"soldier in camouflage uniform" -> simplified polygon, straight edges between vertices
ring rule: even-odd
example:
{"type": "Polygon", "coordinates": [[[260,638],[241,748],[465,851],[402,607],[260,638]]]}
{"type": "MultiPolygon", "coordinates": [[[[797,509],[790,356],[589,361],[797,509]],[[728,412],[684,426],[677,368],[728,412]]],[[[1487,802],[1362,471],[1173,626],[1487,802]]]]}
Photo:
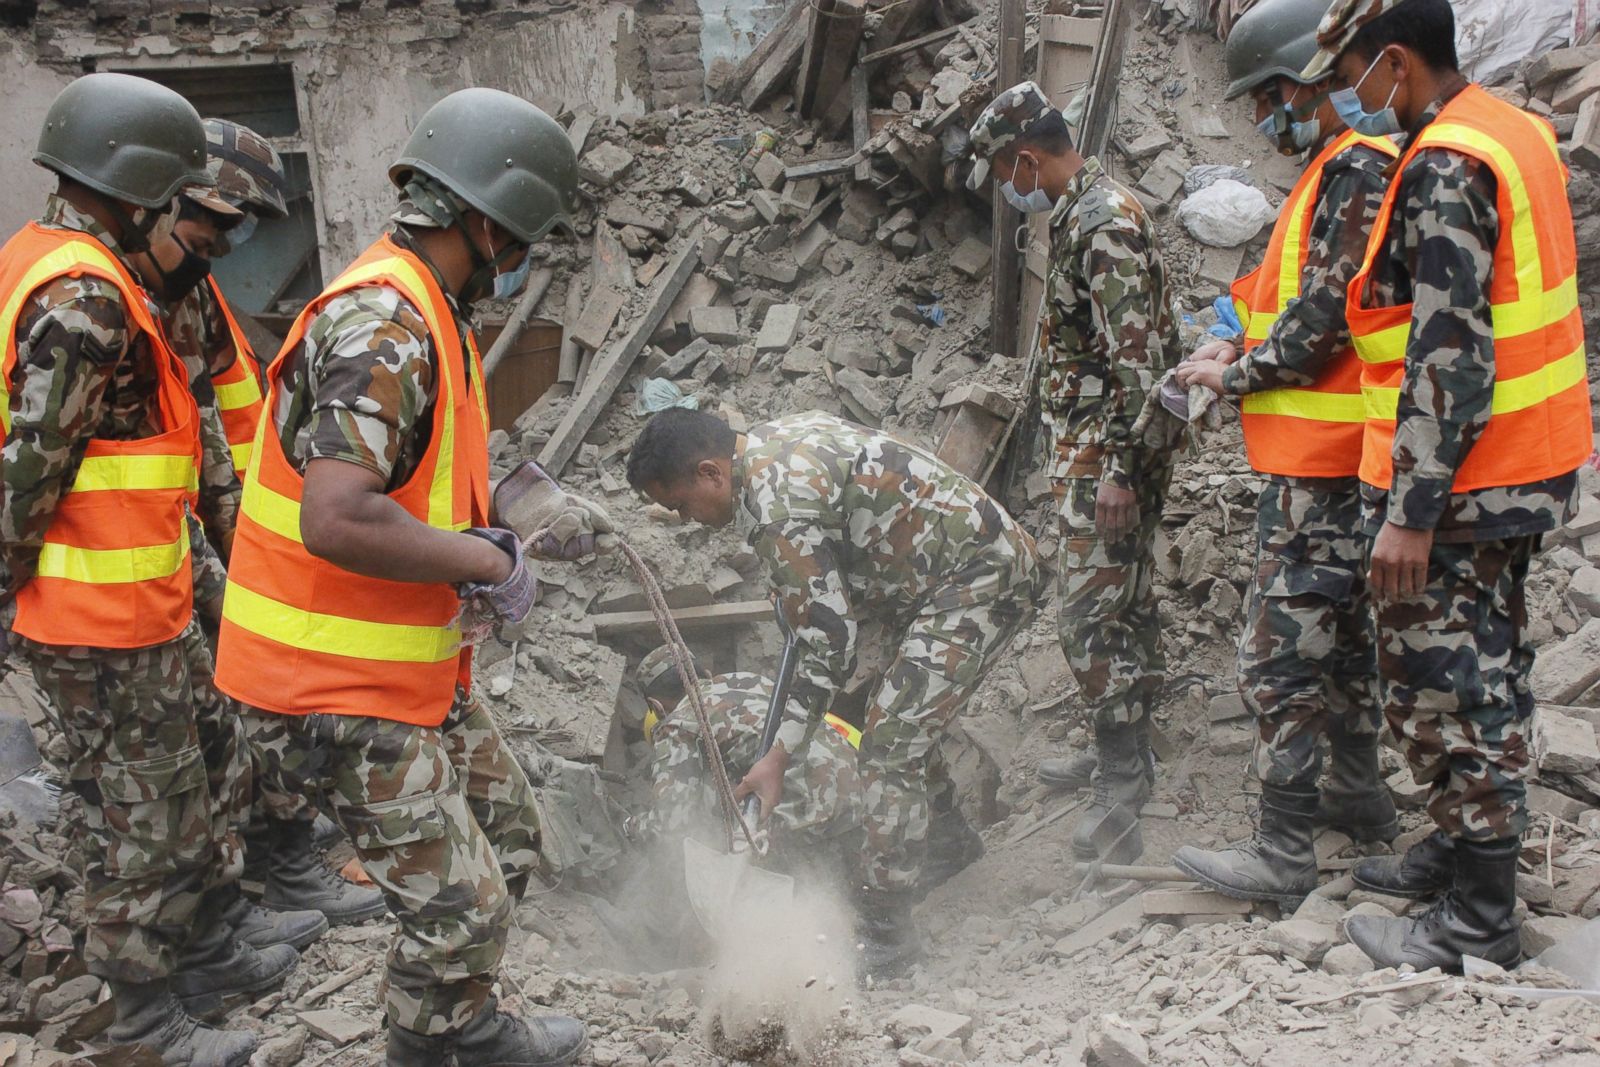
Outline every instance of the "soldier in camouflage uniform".
{"type": "MultiPolygon", "coordinates": [[[[287,943],[257,950],[238,941],[222,913],[235,898],[242,856],[235,828],[248,797],[249,770],[234,709],[213,687],[210,654],[193,616],[174,639],[143,647],[100,648],[46,643],[16,635],[15,640],[52,707],[68,748],[70,781],[83,800],[87,967],[109,983],[118,1016],[108,1035],[115,1041],[149,1045],[169,1067],[238,1067],[256,1046],[249,1032],[213,1030],[190,1016],[217,1012],[223,996],[258,991],[281,981],[298,959],[287,943]]],[[[9,600],[44,571],[52,526],[69,504],[118,491],[122,486],[76,484],[93,441],[152,441],[184,413],[164,408],[160,384],[176,372],[175,357],[126,304],[125,290],[106,276],[70,273],[14,294],[20,305],[10,328],[16,357],[7,370],[8,421],[0,479],[0,542],[9,600]]],[[[17,235],[0,256],[0,270],[16,279],[32,266],[23,251],[70,232],[128,269],[130,257],[146,248],[181,185],[206,182],[201,119],[179,95],[140,78],[95,73],[68,85],[49,111],[35,160],[61,177],[40,221],[17,235]]],[[[52,572],[61,613],[73,613],[66,588],[81,581],[80,604],[105,578],[52,572]]],[[[116,581],[191,583],[186,559],[176,573],[116,581]]],[[[141,508],[131,497],[117,514],[119,526],[140,521],[141,508]]],[[[190,513],[191,550],[198,556],[207,545],[190,513]]],[[[233,209],[202,193],[197,198],[222,213],[233,209]]]]}
{"type": "MultiPolygon", "coordinates": [[[[856,731],[835,717],[809,719],[792,703],[785,718],[803,732],[784,776],[781,798],[765,822],[775,861],[793,868],[848,870],[859,851],[864,800],[857,769],[856,731]]],[[[660,648],[646,656],[637,669],[641,689],[652,710],[647,732],[652,751],[650,800],[637,825],[643,838],[680,837],[695,833],[720,815],[705,760],[698,722],[686,698],[667,649],[660,648]]],[[[702,697],[715,741],[733,778],[755,764],[772,692],[772,681],[755,673],[735,672],[712,676],[702,682],[702,697]]]]}
{"type": "MultiPolygon", "coordinates": [[[[1153,546],[1173,468],[1172,449],[1150,447],[1134,428],[1159,382],[1182,354],[1165,271],[1151,220],[1136,195],[1106,175],[1098,159],[1084,159],[1073,147],[1064,119],[1033,82],[1006,89],[986,108],[970,130],[975,166],[968,186],[977,189],[992,172],[1007,200],[1026,213],[1049,213],[1051,248],[1040,342],[1042,348],[1040,400],[1050,448],[1045,466],[1059,506],[1060,638],[1095,731],[1097,755],[1093,799],[1074,832],[1073,847],[1079,858],[1129,862],[1143,851],[1137,818],[1154,780],[1147,725],[1160,693],[1165,669],[1153,583],[1153,546]]],[[[1052,761],[1040,774],[1071,779],[1070,769],[1052,761]]]]}
{"type": "Polygon", "coordinates": [[[1515,881],[1526,811],[1533,650],[1526,636],[1525,578],[1542,536],[1574,513],[1577,468],[1592,449],[1581,323],[1575,304],[1577,256],[1563,172],[1548,125],[1473,86],[1458,72],[1454,15],[1447,0],[1337,0],[1318,29],[1319,51],[1304,76],[1334,75],[1335,105],[1352,128],[1374,134],[1403,132],[1402,158],[1361,269],[1352,283],[1348,313],[1369,396],[1362,494],[1372,546],[1368,576],[1377,602],[1379,672],[1386,715],[1417,780],[1432,787],[1428,809],[1439,830],[1400,859],[1364,861],[1354,872],[1358,884],[1390,893],[1443,895],[1417,919],[1351,919],[1347,933],[1377,965],[1458,968],[1466,953],[1507,965],[1519,958],[1515,881]],[[1507,292],[1529,294],[1529,274],[1539,319],[1523,323],[1507,292]],[[1508,380],[1542,387],[1508,404],[1508,380]],[[1525,361],[1531,350],[1544,365],[1530,372],[1525,361]]]}
{"type": "MultiPolygon", "coordinates": [[[[818,412],[781,418],[739,435],[712,415],[676,409],[656,415],[630,449],[629,483],[662,505],[709,525],[736,524],[754,550],[800,644],[792,695],[813,722],[823,716],[855,669],[858,625],[874,617],[899,636],[899,650],[868,704],[859,761],[866,797],[863,891],[857,901],[867,974],[888,974],[902,969],[917,951],[910,911],[922,878],[934,797],[948,789],[940,738],[1031,613],[1043,576],[1032,540],[980,487],[921,449],[818,412]]],[[[739,794],[758,793],[769,812],[780,797],[784,771],[806,734],[800,722],[784,722],[772,751],[740,782],[739,794]]]]}
{"type": "MultiPolygon", "coordinates": [[[[1360,841],[1390,840],[1399,832],[1395,808],[1379,774],[1377,751],[1380,724],[1374,624],[1366,579],[1358,477],[1362,435],[1359,407],[1353,421],[1314,418],[1310,407],[1302,415],[1263,417],[1245,427],[1253,464],[1266,478],[1259,496],[1256,570],[1238,655],[1239,689],[1259,722],[1253,766],[1263,789],[1256,835],[1240,845],[1212,852],[1185,845],[1173,859],[1180,869],[1230,896],[1296,902],[1317,885],[1317,864],[1312,842],[1315,821],[1329,823],[1360,841]],[[1320,740],[1325,735],[1333,752],[1332,773],[1319,801],[1320,740]]],[[[1330,399],[1354,385],[1349,369],[1360,366],[1345,319],[1345,293],[1364,256],[1368,236],[1383,199],[1393,150],[1383,142],[1352,141],[1321,85],[1306,82],[1299,73],[1316,51],[1315,32],[1329,0],[1265,0],[1239,19],[1227,42],[1230,100],[1249,92],[1265,133],[1287,154],[1304,153],[1309,172],[1287,201],[1279,225],[1283,249],[1303,247],[1298,296],[1281,307],[1249,307],[1256,296],[1256,274],[1234,286],[1247,319],[1277,313],[1264,337],[1254,328],[1247,352],[1244,338],[1207,344],[1178,370],[1183,385],[1202,384],[1222,395],[1330,399]],[[1315,196],[1307,224],[1302,196],[1315,196]]],[[[1295,264],[1269,259],[1260,283],[1276,293],[1295,264]]]]}
{"type": "MultiPolygon", "coordinates": [[[[536,591],[515,534],[479,527],[459,533],[422,523],[389,496],[414,480],[425,458],[436,456],[435,409],[443,405],[440,369],[448,367],[427,318],[459,334],[465,360],[476,359],[465,311],[489,294],[512,295],[537,243],[555,226],[570,232],[576,196],[576,160],[564,131],[534,105],[491,89],[468,89],[449,95],[423,116],[390,176],[402,193],[387,243],[434,276],[447,307],[429,310],[380,278],[319,298],[308,311],[300,345],[287,345],[272,369],[264,434],[277,435],[269,458],[298,472],[307,498],[322,485],[358,513],[364,499],[378,504],[370,519],[351,513],[326,532],[313,528],[309,506],[302,524],[307,554],[396,582],[453,583],[461,597],[460,634],[525,617],[536,591]]],[[[486,710],[458,681],[436,726],[420,725],[384,707],[356,712],[246,706],[243,715],[262,770],[280,794],[323,796],[398,921],[381,990],[388,1026],[388,1067],[535,1067],[573,1063],[587,1045],[584,1024],[565,1015],[523,1019],[500,1010],[493,990],[514,910],[538,861],[540,827],[531,787],[486,710]]],[[[232,615],[235,594],[253,594],[240,579],[260,542],[242,537],[236,548],[218,663],[223,686],[245,700],[250,667],[232,643],[244,640],[244,615],[232,615]]],[[[349,662],[349,684],[367,693],[388,664],[363,658],[349,662]]],[[[246,477],[243,515],[247,517],[269,451],[261,446],[246,477]]],[[[318,662],[328,694],[308,697],[338,708],[340,680],[318,662]]],[[[481,379],[469,364],[456,388],[476,389],[481,379]]]]}
{"type": "MultiPolygon", "coordinates": [[[[199,515],[214,551],[196,552],[196,586],[202,621],[214,646],[226,580],[225,557],[231,552],[241,492],[234,446],[227,432],[214,383],[242,362],[260,390],[259,370],[250,354],[239,352],[220,297],[207,278],[213,261],[252,235],[260,219],[285,219],[287,178],[280,158],[269,142],[242,125],[213,118],[204,120],[208,143],[207,172],[216,184],[203,203],[187,192],[177,199],[177,220],[170,232],[133,263],[160,304],[170,343],[184,362],[201,418],[202,458],[199,515]],[[225,215],[214,207],[219,200],[233,212],[225,215]]],[[[265,776],[256,775],[254,801],[239,831],[245,843],[250,877],[261,882],[264,908],[239,900],[233,913],[243,938],[255,944],[264,936],[263,927],[293,926],[297,947],[311,942],[331,925],[342,925],[382,916],[386,907],[377,889],[353,885],[328,867],[312,841],[316,809],[304,794],[280,794],[265,776]]]]}

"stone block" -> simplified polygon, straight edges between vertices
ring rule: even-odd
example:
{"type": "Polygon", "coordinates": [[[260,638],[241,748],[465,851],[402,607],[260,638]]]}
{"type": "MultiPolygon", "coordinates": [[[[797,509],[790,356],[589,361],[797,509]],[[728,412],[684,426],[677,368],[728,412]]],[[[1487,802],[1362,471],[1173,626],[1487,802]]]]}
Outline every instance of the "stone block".
{"type": "Polygon", "coordinates": [[[785,350],[793,346],[798,337],[803,308],[796,304],[777,304],[768,309],[755,342],[757,352],[785,350]]]}
{"type": "Polygon", "coordinates": [[[820,179],[813,178],[796,181],[785,186],[780,202],[781,208],[785,214],[795,218],[801,218],[809,212],[815,203],[821,187],[820,179]]]}
{"type": "Polygon", "coordinates": [[[1348,916],[1367,914],[1384,917],[1404,915],[1416,902],[1415,900],[1356,888],[1346,900],[1349,907],[1348,916]]]}
{"type": "Polygon", "coordinates": [[[891,237],[889,247],[897,259],[906,259],[916,252],[919,242],[919,237],[915,232],[907,230],[895,234],[891,237]]]}
{"type": "Polygon", "coordinates": [[[1573,574],[1568,589],[1567,596],[1572,607],[1582,616],[1600,616],[1600,568],[1590,565],[1582,568],[1573,574]]]}
{"type": "Polygon", "coordinates": [[[1583,101],[1578,110],[1570,134],[1570,155],[1573,162],[1591,171],[1600,172],[1600,94],[1594,94],[1583,101]]]}
{"type": "Polygon", "coordinates": [[[1147,196],[1152,206],[1160,206],[1170,203],[1182,189],[1187,166],[1175,150],[1168,149],[1154,159],[1139,180],[1136,189],[1147,196]]]}
{"type": "Polygon", "coordinates": [[[1209,722],[1216,723],[1228,722],[1248,718],[1251,714],[1241,694],[1235,691],[1220,694],[1210,700],[1207,707],[1207,717],[1209,722]]]}
{"type": "Polygon", "coordinates": [[[376,1025],[372,1018],[355,1016],[339,1009],[321,1009],[300,1012],[298,1018],[313,1034],[338,1046],[350,1044],[364,1039],[376,1031],[376,1025]]]}
{"type": "Polygon", "coordinates": [[[1197,272],[1198,280],[1220,293],[1228,292],[1232,284],[1241,274],[1245,248],[1241,245],[1233,248],[1220,248],[1209,246],[1201,246],[1201,257],[1197,272]]]}
{"type": "Polygon", "coordinates": [[[785,288],[793,286],[798,279],[798,267],[792,262],[786,263],[771,256],[745,254],[740,261],[741,270],[748,275],[771,282],[785,288]]]}
{"type": "Polygon", "coordinates": [[[992,257],[992,248],[989,242],[982,241],[972,237],[968,237],[962,241],[951,255],[949,261],[951,267],[968,278],[975,279],[987,275],[992,257]]]}
{"type": "Polygon", "coordinates": [[[788,350],[782,358],[781,369],[783,373],[796,376],[808,376],[822,374],[824,362],[821,352],[808,347],[796,347],[788,350]]]}
{"type": "Polygon", "coordinates": [[[751,229],[760,223],[761,215],[751,203],[740,201],[729,201],[719,206],[712,214],[712,220],[718,225],[734,233],[742,233],[751,229]]]}
{"type": "Polygon", "coordinates": [[[1527,804],[1530,811],[1539,815],[1550,815],[1566,821],[1576,823],[1589,808],[1585,803],[1549,787],[1529,781],[1526,785],[1527,795],[1527,804]]]}
{"type": "Polygon", "coordinates": [[[1285,956],[1313,966],[1320,962],[1327,951],[1336,945],[1341,940],[1334,925],[1303,919],[1293,918],[1275,923],[1269,926],[1263,935],[1263,942],[1276,948],[1285,956]]]}
{"type": "Polygon", "coordinates": [[[776,195],[766,189],[753,190],[750,197],[751,202],[763,220],[769,224],[777,221],[780,213],[779,201],[776,195]]]}
{"type": "Polygon", "coordinates": [[[832,233],[820,222],[815,222],[794,239],[792,249],[797,266],[802,270],[813,270],[822,264],[824,256],[832,242],[832,233]]]}
{"type": "Polygon", "coordinates": [[[1600,60],[1590,64],[1577,73],[1570,76],[1558,85],[1551,98],[1551,107],[1557,113],[1576,113],[1585,99],[1600,91],[1600,60]]]}
{"type": "Polygon", "coordinates": [[[834,374],[840,398],[853,417],[875,428],[880,426],[893,406],[893,399],[885,388],[881,380],[853,367],[841,367],[834,374]]]}
{"type": "Polygon", "coordinates": [[[1419,784],[1415,781],[1409,768],[1402,768],[1385,778],[1385,784],[1397,806],[1409,810],[1418,810],[1425,806],[1430,790],[1428,786],[1419,784]]]}
{"type": "Polygon", "coordinates": [[[606,142],[598,145],[586,152],[579,163],[579,177],[601,188],[610,188],[631,170],[636,158],[623,148],[606,142]]]}
{"type": "Polygon", "coordinates": [[[1541,649],[1533,668],[1531,682],[1535,695],[1540,701],[1557,704],[1571,703],[1600,678],[1600,617],[1589,620],[1576,632],[1555,645],[1541,649]]]}
{"type": "Polygon", "coordinates": [[[1115,1015],[1108,1014],[1101,1017],[1090,1038],[1089,1045],[1093,1061],[1104,1067],[1147,1067],[1150,1062],[1150,1054],[1148,1042],[1138,1031],[1115,1015]]]}
{"type": "Polygon", "coordinates": [[[1578,73],[1590,65],[1600,60],[1600,46],[1589,45],[1580,47],[1554,49],[1539,56],[1530,63],[1525,74],[1525,83],[1530,92],[1537,93],[1541,90],[1578,73]]]}
{"type": "Polygon", "coordinates": [[[1581,719],[1566,715],[1547,706],[1541,706],[1536,713],[1536,750],[1539,754],[1539,764],[1541,771],[1571,774],[1584,774],[1600,765],[1600,747],[1597,743],[1594,727],[1581,719]]]}
{"type": "Polygon", "coordinates": [[[775,153],[768,151],[758,158],[751,168],[751,173],[764,189],[771,190],[777,189],[783,185],[786,168],[784,162],[775,153]]]}
{"type": "Polygon", "coordinates": [[[1163,129],[1154,128],[1124,145],[1124,151],[1130,161],[1139,162],[1152,158],[1173,147],[1172,137],[1163,129]]]}
{"type": "Polygon", "coordinates": [[[1584,496],[1580,501],[1577,511],[1571,520],[1552,533],[1551,540],[1558,544],[1580,544],[1588,537],[1600,532],[1600,500],[1584,496]]]}
{"type": "Polygon", "coordinates": [[[1240,755],[1251,751],[1255,741],[1256,731],[1231,724],[1219,724],[1211,726],[1208,736],[1208,748],[1214,755],[1240,755]]]}
{"type": "Polygon", "coordinates": [[[674,191],[688,202],[696,206],[708,206],[715,197],[714,191],[707,183],[697,176],[686,171],[680,175],[674,191]]]}
{"type": "Polygon", "coordinates": [[[1339,976],[1353,976],[1367,973],[1375,969],[1373,961],[1359,948],[1353,944],[1347,943],[1334,946],[1325,953],[1321,963],[1322,970],[1329,974],[1339,976]]]}
{"type": "Polygon", "coordinates": [[[896,1010],[887,1020],[886,1031],[890,1037],[902,1044],[926,1038],[961,1040],[970,1035],[973,1027],[972,1017],[919,1004],[907,1004],[896,1010]]]}
{"type": "Polygon", "coordinates": [[[689,326],[691,335],[718,344],[736,343],[740,339],[737,308],[723,306],[702,306],[689,309],[689,326]]]}
{"type": "Polygon", "coordinates": [[[665,239],[672,237],[675,232],[675,222],[664,212],[643,208],[637,205],[624,202],[617,202],[606,206],[605,217],[611,225],[619,227],[633,227],[665,239]]]}
{"type": "Polygon", "coordinates": [[[1337,930],[1345,914],[1345,908],[1333,900],[1321,895],[1311,894],[1306,897],[1293,913],[1292,919],[1303,920],[1327,926],[1337,930]]]}
{"type": "Polygon", "coordinates": [[[1559,942],[1580,932],[1589,920],[1574,916],[1529,916],[1523,923],[1521,929],[1522,950],[1527,957],[1535,957],[1559,942]]]}

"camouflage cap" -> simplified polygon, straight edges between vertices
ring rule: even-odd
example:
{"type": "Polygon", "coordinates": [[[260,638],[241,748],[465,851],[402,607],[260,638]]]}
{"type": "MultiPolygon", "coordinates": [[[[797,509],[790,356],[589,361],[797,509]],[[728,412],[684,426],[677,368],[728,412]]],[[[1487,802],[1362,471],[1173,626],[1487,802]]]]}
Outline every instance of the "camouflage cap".
{"type": "Polygon", "coordinates": [[[180,193],[187,199],[227,219],[241,218],[244,212],[223,198],[215,188],[197,185],[184,186],[180,193]]]}
{"type": "Polygon", "coordinates": [[[970,129],[970,146],[976,161],[973,171],[966,182],[970,190],[978,190],[989,175],[989,162],[997,152],[1023,134],[1048,114],[1060,114],[1049,102],[1042,88],[1032,80],[1012,86],[998,95],[983,111],[970,129]]]}
{"type": "Polygon", "coordinates": [[[1330,73],[1338,59],[1362,27],[1367,23],[1399,6],[1404,0],[1335,0],[1317,28],[1316,37],[1319,49],[1301,73],[1301,77],[1308,82],[1319,81],[1330,73]]]}
{"type": "MultiPolygon", "coordinates": [[[[664,693],[681,693],[682,686],[676,672],[676,667],[670,646],[662,645],[646,654],[636,668],[635,675],[639,691],[647,697],[661,698],[664,693]]],[[[693,669],[699,674],[699,663],[693,663],[693,669]]]]}
{"type": "MultiPolygon", "coordinates": [[[[221,214],[236,214],[249,210],[262,217],[283,218],[288,214],[285,198],[287,179],[281,157],[267,140],[243,125],[222,119],[208,118],[204,120],[208,152],[207,172],[216,183],[213,200],[220,199],[224,205],[221,214]]],[[[197,195],[197,190],[187,188],[184,195],[213,210],[218,210],[212,202],[197,195]]]]}

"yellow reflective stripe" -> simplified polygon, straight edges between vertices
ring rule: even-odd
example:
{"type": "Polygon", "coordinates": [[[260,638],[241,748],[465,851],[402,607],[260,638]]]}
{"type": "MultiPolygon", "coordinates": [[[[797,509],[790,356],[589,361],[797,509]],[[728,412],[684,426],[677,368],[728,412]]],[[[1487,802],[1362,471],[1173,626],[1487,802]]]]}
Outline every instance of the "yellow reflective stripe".
{"type": "MultiPolygon", "coordinates": [[[[457,387],[452,374],[440,373],[444,385],[435,402],[442,405],[443,425],[438,452],[428,496],[428,525],[442,529],[465,529],[467,524],[453,522],[453,460],[455,440],[454,391],[457,387]]],[[[398,278],[423,316],[435,340],[448,337],[431,301],[426,298],[428,290],[422,278],[412,266],[396,255],[347,270],[335,283],[336,289],[352,288],[388,274],[398,278]]]]}
{"type": "Polygon", "coordinates": [[[180,489],[192,492],[198,490],[198,475],[193,455],[139,455],[119,456],[87,456],[81,464],[71,486],[71,492],[180,489]]]}
{"type": "Polygon", "coordinates": [[[171,544],[104,550],[88,549],[47,541],[41,547],[36,572],[38,576],[98,585],[121,584],[167,578],[186,566],[190,551],[189,534],[185,531],[171,544]]]}
{"type": "Polygon", "coordinates": [[[224,600],[223,616],[245,630],[284,645],[308,651],[375,661],[405,663],[439,663],[459,656],[461,634],[458,628],[382,623],[306,611],[262,595],[231,581],[224,600]]]}
{"type": "Polygon", "coordinates": [[[213,386],[219,408],[223,410],[234,410],[246,408],[263,399],[262,391],[254,375],[247,372],[241,380],[225,384],[219,384],[213,381],[213,386]]]}
{"type": "MultiPolygon", "coordinates": [[[[26,271],[0,311],[0,337],[9,339],[15,336],[16,323],[22,304],[32,292],[50,278],[69,272],[75,266],[90,266],[101,269],[116,277],[120,273],[117,265],[102,247],[89,241],[75,239],[63,244],[38,260],[26,271]]],[[[0,428],[9,433],[11,419],[9,408],[9,380],[0,375],[0,428]]]]}
{"type": "Polygon", "coordinates": [[[836,715],[829,713],[824,716],[825,723],[842,735],[847,742],[852,748],[859,749],[862,738],[862,731],[836,715]]]}
{"type": "Polygon", "coordinates": [[[1300,276],[1305,234],[1309,226],[1306,210],[1308,202],[1320,184],[1320,180],[1314,183],[1308,183],[1297,198],[1283,210],[1288,213],[1289,225],[1279,262],[1277,310],[1278,314],[1300,295],[1300,276]]]}
{"type": "Polygon", "coordinates": [[[248,466],[252,453],[253,444],[247,443],[230,445],[230,449],[233,465],[236,472],[244,472],[248,466]]]}
{"type": "MultiPolygon", "coordinates": [[[[1531,373],[1495,382],[1491,411],[1493,415],[1510,414],[1535,406],[1587,380],[1585,349],[1581,346],[1573,352],[1531,373]]],[[[1377,420],[1394,420],[1397,416],[1399,387],[1363,386],[1366,417],[1377,420]]]]}
{"type": "Polygon", "coordinates": [[[1403,360],[1409,337],[1410,324],[1408,320],[1391,327],[1365,334],[1352,333],[1353,345],[1360,359],[1368,363],[1382,363],[1403,360]]]}
{"type": "Polygon", "coordinates": [[[1248,395],[1243,399],[1242,410],[1247,414],[1287,416],[1330,423],[1362,423],[1367,415],[1363,395],[1354,393],[1334,393],[1300,389],[1278,389],[1248,395]]]}
{"type": "Polygon", "coordinates": [[[1259,343],[1267,338],[1273,325],[1279,316],[1277,312],[1271,313],[1257,313],[1249,314],[1244,337],[1247,342],[1259,343]]]}
{"type": "Polygon", "coordinates": [[[296,543],[303,543],[300,528],[300,506],[298,502],[263,485],[253,470],[247,473],[240,506],[240,512],[258,525],[296,543]]]}

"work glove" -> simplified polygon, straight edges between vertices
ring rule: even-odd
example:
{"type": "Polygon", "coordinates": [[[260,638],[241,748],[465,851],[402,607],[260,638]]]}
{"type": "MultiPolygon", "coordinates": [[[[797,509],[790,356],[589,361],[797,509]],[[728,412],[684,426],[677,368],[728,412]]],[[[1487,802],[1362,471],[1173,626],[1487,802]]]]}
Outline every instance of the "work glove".
{"type": "Polygon", "coordinates": [[[565,490],[534,461],[529,459],[496,484],[493,502],[499,519],[525,539],[541,531],[546,532],[527,547],[529,553],[540,559],[570,562],[614,550],[618,542],[609,516],[600,505],[565,490]]]}
{"type": "Polygon", "coordinates": [[[522,622],[538,599],[539,589],[537,579],[527,565],[520,539],[511,530],[477,527],[464,532],[485,539],[504,551],[512,558],[513,566],[510,575],[498,584],[475,582],[462,583],[457,586],[461,607],[457,617],[462,633],[462,645],[481,643],[501,624],[522,622]]]}

